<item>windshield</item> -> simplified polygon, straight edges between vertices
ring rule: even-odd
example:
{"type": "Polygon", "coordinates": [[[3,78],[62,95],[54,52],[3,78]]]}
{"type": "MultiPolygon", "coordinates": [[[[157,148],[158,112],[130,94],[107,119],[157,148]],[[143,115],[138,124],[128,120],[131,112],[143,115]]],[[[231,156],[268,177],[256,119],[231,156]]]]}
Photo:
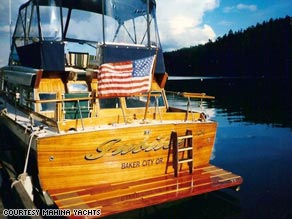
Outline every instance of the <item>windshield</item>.
{"type": "MultiPolygon", "coordinates": [[[[142,58],[153,55],[157,47],[161,48],[158,34],[155,10],[156,5],[154,0],[76,0],[72,1],[64,0],[32,0],[21,6],[19,13],[15,31],[13,37],[13,42],[11,54],[12,63],[21,64],[30,67],[48,69],[43,63],[47,63],[50,67],[54,62],[50,56],[55,52],[66,54],[66,57],[72,52],[79,53],[85,53],[90,55],[89,60],[97,61],[92,65],[96,66],[106,62],[114,62],[142,58]],[[145,52],[140,52],[140,48],[144,48],[145,52]],[[131,53],[127,48],[132,47],[131,53]],[[40,53],[46,53],[47,57],[40,53]],[[32,55],[27,56],[28,52],[32,55]],[[149,54],[146,51],[151,50],[149,54]]],[[[161,72],[165,71],[163,62],[162,51],[158,51],[158,66],[155,71],[161,72]]],[[[64,61],[58,61],[59,70],[63,69],[64,61]]],[[[66,58],[65,64],[72,65],[66,58]]],[[[83,69],[88,65],[82,65],[83,69]]],[[[54,56],[54,61],[58,58],[54,56]]],[[[61,60],[61,56],[57,60],[61,60]]]]}
{"type": "MultiPolygon", "coordinates": [[[[148,28],[147,19],[149,19],[149,27],[151,32],[150,37],[150,41],[156,42],[156,38],[154,16],[152,13],[148,18],[147,16],[146,9],[142,10],[133,6],[129,5],[129,3],[120,2],[116,5],[106,4],[105,13],[105,17],[101,14],[86,11],[72,10],[65,37],[69,41],[73,39],[84,40],[105,44],[103,43],[118,43],[129,44],[148,45],[147,32],[148,28]],[[130,16],[124,14],[130,12],[130,16]]],[[[63,20],[65,24],[66,17],[64,15],[63,20]]]]}
{"type": "Polygon", "coordinates": [[[41,37],[43,41],[44,40],[58,41],[62,40],[62,28],[61,21],[60,8],[55,6],[41,6],[39,7],[40,15],[41,37]]]}

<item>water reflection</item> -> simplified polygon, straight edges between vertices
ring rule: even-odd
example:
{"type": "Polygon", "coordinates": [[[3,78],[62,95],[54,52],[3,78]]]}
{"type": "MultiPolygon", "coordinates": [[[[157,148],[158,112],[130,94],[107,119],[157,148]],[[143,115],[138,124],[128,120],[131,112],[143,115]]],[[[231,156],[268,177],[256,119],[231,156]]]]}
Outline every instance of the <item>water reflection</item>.
{"type": "Polygon", "coordinates": [[[211,163],[233,172],[242,176],[244,180],[241,191],[237,193],[227,190],[223,192],[239,201],[240,211],[235,216],[231,210],[227,210],[227,217],[214,217],[210,212],[218,210],[216,206],[222,203],[215,203],[209,206],[209,210],[207,214],[199,218],[240,218],[256,219],[260,218],[271,219],[284,219],[292,218],[292,211],[291,209],[292,197],[290,193],[292,181],[292,113],[291,111],[292,107],[291,100],[292,90],[288,81],[259,79],[255,80],[251,79],[205,79],[203,80],[191,80],[169,81],[167,85],[167,89],[176,91],[205,92],[210,95],[216,96],[216,100],[204,104],[205,109],[210,108],[215,110],[215,115],[214,119],[218,122],[218,127],[217,136],[215,144],[215,156],[211,163]]]}
{"type": "Polygon", "coordinates": [[[292,100],[291,102],[292,88],[288,81],[277,79],[267,80],[269,79],[250,79],[222,78],[216,79],[212,78],[202,80],[169,80],[165,89],[175,91],[204,92],[217,98],[215,101],[209,101],[207,106],[211,108],[216,108],[216,111],[223,116],[227,116],[230,121],[233,122],[259,123],[271,125],[279,127],[288,127],[292,128],[292,100]]]}

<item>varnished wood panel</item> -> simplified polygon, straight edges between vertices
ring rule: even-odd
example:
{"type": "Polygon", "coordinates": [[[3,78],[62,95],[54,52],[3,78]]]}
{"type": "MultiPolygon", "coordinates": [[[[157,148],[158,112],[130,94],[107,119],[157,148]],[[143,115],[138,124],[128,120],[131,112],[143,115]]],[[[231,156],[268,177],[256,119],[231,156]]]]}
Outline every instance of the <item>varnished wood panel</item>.
{"type": "Polygon", "coordinates": [[[47,79],[45,78],[41,80],[40,83],[39,87],[38,92],[57,92],[64,93],[65,91],[65,86],[61,79],[62,78],[53,78],[47,79]]]}
{"type": "MultiPolygon", "coordinates": [[[[178,124],[143,125],[134,127],[117,127],[113,129],[88,132],[75,132],[62,135],[38,139],[37,148],[38,163],[40,183],[44,189],[52,189],[81,186],[88,186],[103,183],[111,183],[125,181],[154,176],[164,175],[167,165],[167,159],[170,135],[171,131],[175,131],[180,135],[184,135],[187,129],[192,129],[193,133],[194,156],[194,166],[208,165],[210,159],[216,132],[216,123],[196,123],[190,124],[178,124]],[[101,156],[101,150],[106,152],[101,156]]],[[[173,167],[168,164],[167,173],[173,173],[173,167]]],[[[183,170],[188,168],[187,164],[183,164],[183,170]]]]}
{"type": "Polygon", "coordinates": [[[51,190],[48,191],[56,204],[61,209],[71,209],[72,213],[74,209],[101,209],[101,216],[106,216],[143,207],[175,200],[213,191],[225,188],[239,186],[242,182],[242,177],[212,165],[206,165],[204,166],[196,167],[193,173],[189,174],[187,170],[180,172],[179,176],[175,177],[171,174],[156,176],[118,183],[113,183],[101,184],[93,186],[84,187],[80,187],[51,190]]]}

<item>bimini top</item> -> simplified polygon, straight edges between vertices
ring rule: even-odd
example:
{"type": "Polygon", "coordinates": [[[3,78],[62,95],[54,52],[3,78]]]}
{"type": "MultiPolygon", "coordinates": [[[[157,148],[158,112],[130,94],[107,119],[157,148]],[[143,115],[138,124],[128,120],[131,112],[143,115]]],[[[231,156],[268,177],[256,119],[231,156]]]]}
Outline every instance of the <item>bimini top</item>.
{"type": "Polygon", "coordinates": [[[156,4],[155,0],[31,0],[20,7],[17,21],[12,41],[10,60],[10,65],[18,65],[35,68],[43,69],[49,71],[64,71],[67,64],[64,60],[64,55],[72,53],[85,53],[96,57],[98,65],[108,62],[123,61],[149,56],[158,51],[156,70],[157,73],[164,73],[165,69],[156,18],[156,4]]]}

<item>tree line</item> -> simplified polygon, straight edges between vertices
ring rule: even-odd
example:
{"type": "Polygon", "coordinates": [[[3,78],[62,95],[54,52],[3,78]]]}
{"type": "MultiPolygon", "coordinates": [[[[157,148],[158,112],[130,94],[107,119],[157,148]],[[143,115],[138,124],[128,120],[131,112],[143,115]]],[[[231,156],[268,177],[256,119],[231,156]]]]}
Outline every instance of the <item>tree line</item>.
{"type": "Polygon", "coordinates": [[[217,38],[214,42],[210,41],[203,45],[194,46],[189,48],[184,48],[174,51],[164,53],[165,63],[167,72],[172,76],[176,75],[185,76],[220,76],[243,77],[263,77],[267,78],[271,77],[286,78],[291,78],[292,70],[292,17],[286,16],[285,18],[271,19],[260,24],[259,23],[244,30],[240,30],[236,32],[230,30],[229,33],[217,38]]]}

